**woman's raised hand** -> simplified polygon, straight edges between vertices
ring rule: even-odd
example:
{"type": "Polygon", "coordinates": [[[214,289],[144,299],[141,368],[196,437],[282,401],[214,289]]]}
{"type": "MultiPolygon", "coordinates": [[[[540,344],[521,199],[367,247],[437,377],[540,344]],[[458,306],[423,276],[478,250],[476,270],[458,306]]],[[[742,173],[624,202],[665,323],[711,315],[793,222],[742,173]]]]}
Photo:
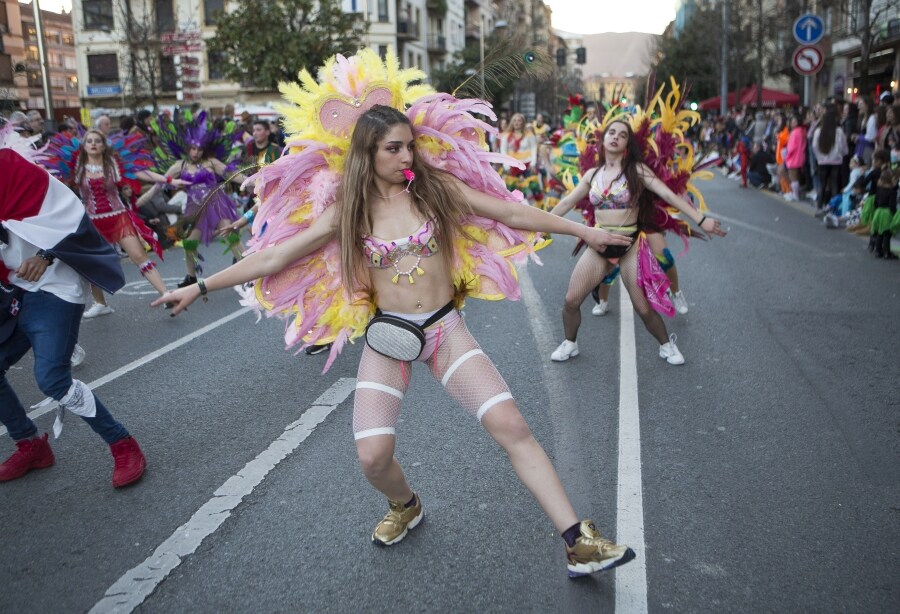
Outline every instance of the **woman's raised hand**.
{"type": "Polygon", "coordinates": [[[192,285],[172,291],[168,291],[162,296],[156,299],[151,303],[151,307],[157,307],[164,304],[173,304],[169,316],[174,317],[181,312],[186,310],[187,306],[194,302],[200,295],[200,291],[197,283],[192,285]]]}

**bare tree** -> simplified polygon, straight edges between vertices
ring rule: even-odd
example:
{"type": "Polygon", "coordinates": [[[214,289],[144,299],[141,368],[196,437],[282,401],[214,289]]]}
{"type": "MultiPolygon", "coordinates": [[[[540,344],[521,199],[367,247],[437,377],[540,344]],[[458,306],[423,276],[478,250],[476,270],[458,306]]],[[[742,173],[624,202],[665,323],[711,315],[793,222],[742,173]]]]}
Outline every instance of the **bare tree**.
{"type": "Polygon", "coordinates": [[[881,28],[889,10],[897,6],[890,0],[828,0],[826,4],[832,6],[844,25],[843,32],[856,38],[860,41],[859,79],[855,84],[860,93],[867,94],[869,89],[869,71],[870,61],[874,45],[878,42],[881,28]]]}
{"type": "Polygon", "coordinates": [[[119,18],[124,27],[125,38],[124,42],[127,69],[131,83],[130,106],[136,108],[146,102],[151,102],[154,112],[158,112],[158,102],[162,88],[162,60],[159,30],[151,4],[148,0],[121,0],[118,5],[119,11],[119,18]]]}

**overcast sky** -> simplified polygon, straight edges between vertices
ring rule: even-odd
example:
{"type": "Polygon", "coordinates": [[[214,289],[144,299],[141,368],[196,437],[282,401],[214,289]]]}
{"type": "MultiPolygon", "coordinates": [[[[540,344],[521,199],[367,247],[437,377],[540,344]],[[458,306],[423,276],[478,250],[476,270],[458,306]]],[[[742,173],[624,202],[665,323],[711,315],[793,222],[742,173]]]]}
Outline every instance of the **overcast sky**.
{"type": "MultiPolygon", "coordinates": [[[[606,32],[642,32],[661,34],[668,24],[674,19],[675,9],[675,0],[586,0],[544,0],[553,10],[553,26],[559,29],[578,34],[588,34],[606,32]]],[[[64,7],[71,11],[71,0],[39,0],[42,9],[58,11],[64,7]]]]}
{"type": "Polygon", "coordinates": [[[660,35],[675,16],[675,0],[586,0],[544,0],[552,9],[552,24],[555,28],[579,34],[589,34],[607,32],[644,32],[660,35]]]}

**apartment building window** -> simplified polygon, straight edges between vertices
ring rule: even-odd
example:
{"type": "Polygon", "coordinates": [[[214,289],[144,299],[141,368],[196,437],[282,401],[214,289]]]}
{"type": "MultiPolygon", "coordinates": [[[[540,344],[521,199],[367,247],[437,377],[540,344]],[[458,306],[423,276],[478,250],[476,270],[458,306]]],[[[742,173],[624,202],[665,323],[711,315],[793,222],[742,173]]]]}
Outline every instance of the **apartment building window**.
{"type": "Polygon", "coordinates": [[[28,87],[41,87],[42,85],[41,73],[38,71],[28,71],[27,76],[28,87]]]}
{"type": "Polygon", "coordinates": [[[213,51],[207,53],[208,80],[224,80],[225,78],[223,67],[228,61],[227,53],[221,52],[212,52],[213,51]]]}
{"type": "Polygon", "coordinates": [[[60,44],[60,33],[57,31],[50,31],[48,30],[45,34],[45,39],[48,43],[53,44],[60,44]]]}
{"type": "Polygon", "coordinates": [[[38,51],[37,47],[28,47],[26,51],[26,60],[33,62],[39,62],[39,58],[38,51]]]}
{"type": "Polygon", "coordinates": [[[175,29],[175,22],[173,0],[156,0],[155,6],[156,10],[156,21],[158,32],[173,32],[175,29]]]}
{"type": "Polygon", "coordinates": [[[177,74],[174,62],[174,58],[170,56],[160,56],[160,72],[161,74],[160,83],[162,91],[171,92],[177,90],[177,74]]]}
{"type": "Polygon", "coordinates": [[[210,26],[215,25],[216,21],[221,15],[225,13],[225,0],[205,0],[204,5],[204,11],[205,25],[210,26]]]}
{"type": "Polygon", "coordinates": [[[35,26],[28,26],[26,30],[26,39],[33,40],[36,38],[36,30],[35,26]]]}
{"type": "Polygon", "coordinates": [[[63,67],[68,70],[77,70],[77,62],[75,56],[70,56],[68,55],[63,57],[63,67]]]}
{"type": "Polygon", "coordinates": [[[387,55],[388,46],[386,45],[379,45],[378,48],[378,52],[381,59],[384,60],[386,59],[387,55]]]}
{"type": "Polygon", "coordinates": [[[89,78],[89,82],[93,84],[115,83],[119,83],[119,76],[117,54],[104,54],[88,55],[87,58],[89,78]]]}
{"type": "Polygon", "coordinates": [[[14,80],[13,81],[14,73],[10,54],[0,53],[0,84],[12,84],[14,80]]]}
{"type": "Polygon", "coordinates": [[[74,35],[71,33],[64,33],[62,38],[63,44],[63,45],[70,46],[74,46],[74,35]]]}
{"type": "Polygon", "coordinates": [[[7,10],[5,3],[0,3],[0,35],[4,34],[9,32],[9,26],[7,10]]]}
{"type": "Polygon", "coordinates": [[[50,83],[52,88],[61,89],[65,89],[66,85],[66,78],[62,76],[50,76],[50,83]]]}
{"type": "Polygon", "coordinates": [[[82,0],[83,13],[84,17],[84,26],[86,30],[112,30],[114,26],[113,9],[113,5],[112,0],[82,0]]]}
{"type": "Polygon", "coordinates": [[[378,21],[383,23],[389,21],[388,0],[378,0],[378,21]]]}

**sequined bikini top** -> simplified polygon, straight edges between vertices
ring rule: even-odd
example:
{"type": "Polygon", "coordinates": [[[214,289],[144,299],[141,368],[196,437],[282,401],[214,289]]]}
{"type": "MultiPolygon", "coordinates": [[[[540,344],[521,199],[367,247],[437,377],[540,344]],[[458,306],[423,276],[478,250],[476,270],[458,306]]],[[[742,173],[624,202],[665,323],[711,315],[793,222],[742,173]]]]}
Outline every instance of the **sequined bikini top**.
{"type": "Polygon", "coordinates": [[[631,203],[631,195],[628,187],[626,178],[622,174],[612,181],[609,187],[604,188],[603,183],[603,168],[600,168],[591,179],[591,184],[589,193],[589,197],[591,204],[600,209],[624,209],[629,207],[631,203]]]}
{"type": "Polygon", "coordinates": [[[383,269],[392,267],[397,272],[392,281],[397,284],[400,276],[407,276],[409,283],[414,283],[412,272],[416,272],[420,276],[425,273],[419,266],[422,257],[429,257],[439,252],[439,246],[434,235],[434,220],[427,220],[413,233],[407,237],[389,241],[370,235],[363,235],[362,246],[368,267],[383,269]],[[407,255],[416,256],[415,264],[407,271],[400,271],[398,264],[407,255]]]}

